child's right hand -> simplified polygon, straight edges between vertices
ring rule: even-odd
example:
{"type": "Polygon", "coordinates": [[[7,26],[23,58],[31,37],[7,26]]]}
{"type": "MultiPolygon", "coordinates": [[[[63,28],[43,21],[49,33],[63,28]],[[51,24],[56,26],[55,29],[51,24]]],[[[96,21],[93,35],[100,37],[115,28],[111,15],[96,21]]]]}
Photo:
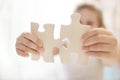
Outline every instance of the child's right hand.
{"type": "Polygon", "coordinates": [[[35,54],[39,54],[43,52],[43,50],[44,50],[42,41],[39,40],[41,39],[39,39],[34,35],[33,34],[28,32],[29,33],[23,33],[17,38],[16,43],[16,51],[18,54],[19,55],[24,57],[28,57],[29,56],[29,52],[35,54]]]}

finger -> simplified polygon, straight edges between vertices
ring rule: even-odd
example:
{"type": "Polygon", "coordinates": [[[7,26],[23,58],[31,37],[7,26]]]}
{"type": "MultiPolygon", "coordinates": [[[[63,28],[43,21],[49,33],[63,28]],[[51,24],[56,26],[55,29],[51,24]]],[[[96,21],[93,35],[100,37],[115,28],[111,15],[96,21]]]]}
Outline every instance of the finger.
{"type": "Polygon", "coordinates": [[[94,51],[100,51],[107,52],[111,52],[112,48],[111,50],[112,46],[108,44],[93,44],[95,45],[87,46],[83,47],[83,49],[85,52],[94,51]]]}
{"type": "Polygon", "coordinates": [[[39,47],[43,47],[43,42],[32,34],[28,36],[26,34],[25,36],[27,37],[23,37],[35,44],[39,47]],[[34,40],[35,41],[32,40],[33,38],[34,40]],[[34,39],[35,38],[37,39],[34,39]]]}
{"type": "Polygon", "coordinates": [[[37,54],[38,54],[40,53],[36,50],[32,49],[28,47],[23,44],[21,44],[17,43],[16,46],[16,48],[23,51],[32,53],[37,54]]]}
{"type": "Polygon", "coordinates": [[[22,35],[27,39],[31,41],[39,46],[41,46],[42,41],[32,34],[30,33],[26,33],[22,35]]]}
{"type": "Polygon", "coordinates": [[[23,57],[28,57],[30,55],[28,53],[23,51],[19,49],[16,49],[16,51],[18,54],[19,55],[23,57]]]}
{"type": "Polygon", "coordinates": [[[91,30],[86,33],[82,36],[82,39],[85,40],[89,38],[89,37],[93,37],[92,36],[101,34],[112,35],[112,33],[108,31],[107,31],[103,28],[95,28],[91,30]]]}
{"type": "Polygon", "coordinates": [[[39,53],[43,53],[44,52],[44,48],[42,47],[38,47],[38,49],[37,49],[39,53]]]}
{"type": "Polygon", "coordinates": [[[96,35],[88,38],[84,41],[83,42],[83,46],[88,46],[99,43],[112,44],[110,43],[114,42],[114,40],[112,36],[104,35],[96,35]]]}
{"type": "Polygon", "coordinates": [[[37,49],[37,45],[34,45],[36,44],[31,41],[23,37],[22,38],[18,38],[17,42],[18,40],[18,44],[19,43],[23,44],[28,47],[33,49],[37,49]]]}
{"type": "Polygon", "coordinates": [[[99,51],[98,52],[94,52],[90,51],[91,52],[86,52],[87,55],[92,56],[99,58],[108,58],[110,54],[111,53],[99,51]]]}

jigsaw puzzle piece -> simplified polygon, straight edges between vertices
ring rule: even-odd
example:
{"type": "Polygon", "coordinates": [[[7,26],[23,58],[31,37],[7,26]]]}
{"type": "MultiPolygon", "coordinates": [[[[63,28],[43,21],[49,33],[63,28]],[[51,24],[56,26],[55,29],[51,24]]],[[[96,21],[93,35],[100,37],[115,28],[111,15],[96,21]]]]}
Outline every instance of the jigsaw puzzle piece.
{"type": "Polygon", "coordinates": [[[43,57],[46,62],[54,62],[53,49],[53,48],[59,44],[57,43],[61,41],[58,40],[55,40],[54,37],[54,24],[45,24],[44,26],[45,32],[40,32],[38,31],[39,25],[35,24],[37,23],[32,23],[31,30],[32,28],[32,33],[36,35],[41,41],[42,39],[42,41],[44,44],[44,50],[43,57]]]}
{"type": "Polygon", "coordinates": [[[54,61],[53,58],[54,54],[53,56],[53,49],[54,47],[58,47],[59,49],[60,40],[59,39],[55,40],[54,37],[54,25],[51,25],[51,26],[48,24],[47,24],[44,26],[47,34],[46,35],[45,50],[46,48],[44,55],[43,53],[44,59],[46,62],[53,62],[54,61]],[[49,27],[49,28],[48,29],[48,27],[49,27]]]}
{"type": "Polygon", "coordinates": [[[61,29],[60,36],[61,40],[65,38],[68,38],[70,42],[69,46],[68,47],[68,48],[61,47],[60,53],[61,57],[61,59],[62,63],[66,63],[70,62],[71,58],[70,60],[71,56],[71,53],[77,53],[78,56],[77,63],[83,64],[87,63],[88,59],[87,61],[87,56],[84,54],[83,53],[81,47],[82,49],[82,43],[81,36],[85,33],[90,30],[90,26],[86,25],[84,25],[80,24],[80,17],[79,13],[74,13],[74,15],[73,13],[71,17],[72,19],[71,24],[69,25],[61,25],[61,29]]]}

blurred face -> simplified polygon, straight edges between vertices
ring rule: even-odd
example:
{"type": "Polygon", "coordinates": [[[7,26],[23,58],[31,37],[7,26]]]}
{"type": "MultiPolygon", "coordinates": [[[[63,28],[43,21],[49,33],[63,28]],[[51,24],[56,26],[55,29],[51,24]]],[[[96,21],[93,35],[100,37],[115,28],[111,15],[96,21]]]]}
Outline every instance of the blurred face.
{"type": "Polygon", "coordinates": [[[79,12],[81,16],[81,18],[80,23],[85,25],[89,25],[93,28],[97,28],[100,27],[99,24],[98,16],[97,16],[96,12],[93,11],[86,8],[85,9],[81,9],[79,12]]]}

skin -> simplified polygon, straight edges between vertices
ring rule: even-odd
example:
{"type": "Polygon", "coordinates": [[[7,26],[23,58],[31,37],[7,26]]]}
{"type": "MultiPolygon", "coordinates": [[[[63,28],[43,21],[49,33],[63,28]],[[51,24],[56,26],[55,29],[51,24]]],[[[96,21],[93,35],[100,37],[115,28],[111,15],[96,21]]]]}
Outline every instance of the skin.
{"type": "MultiPolygon", "coordinates": [[[[88,9],[83,9],[79,11],[79,12],[81,16],[80,24],[81,22],[81,24],[90,25],[92,29],[88,32],[86,33],[82,36],[83,44],[82,48],[85,53],[90,56],[93,56],[97,58],[102,60],[103,62],[104,63],[110,65],[114,65],[112,64],[120,62],[120,54],[119,56],[120,52],[120,46],[119,48],[118,43],[116,39],[111,32],[110,32],[103,28],[98,28],[100,27],[99,25],[98,18],[96,13],[88,9]]],[[[24,57],[28,57],[29,56],[29,52],[36,54],[40,54],[39,55],[43,52],[44,52],[44,47],[42,42],[35,36],[31,33],[23,33],[17,38],[16,43],[16,50],[18,54],[19,55],[24,57]]],[[[59,52],[59,49],[55,47],[53,50],[54,55],[55,54],[59,52]]]]}

